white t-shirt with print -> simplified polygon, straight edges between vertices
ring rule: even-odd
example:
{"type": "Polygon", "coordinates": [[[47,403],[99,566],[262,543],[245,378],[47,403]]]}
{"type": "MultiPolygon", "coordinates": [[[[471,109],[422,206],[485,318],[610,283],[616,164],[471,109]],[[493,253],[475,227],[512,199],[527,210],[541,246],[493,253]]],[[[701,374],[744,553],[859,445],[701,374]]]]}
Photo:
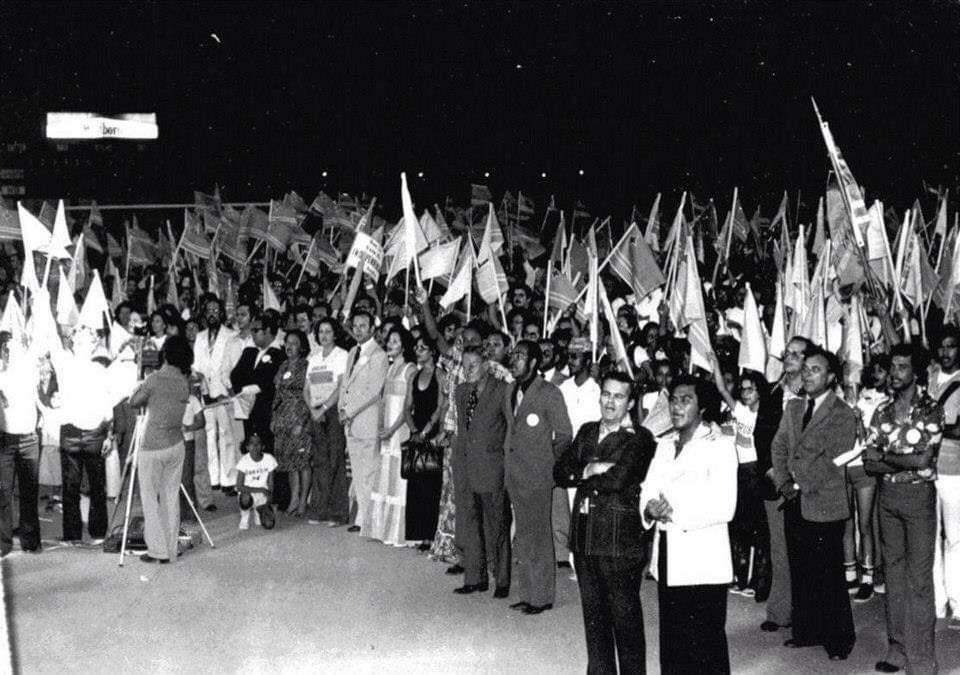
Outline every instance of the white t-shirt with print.
{"type": "Polygon", "coordinates": [[[267,488],[268,475],[277,468],[278,464],[273,455],[268,453],[264,453],[258,462],[254,461],[249,454],[243,455],[236,465],[236,471],[244,473],[244,486],[250,488],[267,488]]]}
{"type": "Polygon", "coordinates": [[[751,411],[749,407],[737,401],[732,413],[736,434],[736,446],[739,464],[758,461],[753,436],[757,418],[757,411],[751,411]]]}

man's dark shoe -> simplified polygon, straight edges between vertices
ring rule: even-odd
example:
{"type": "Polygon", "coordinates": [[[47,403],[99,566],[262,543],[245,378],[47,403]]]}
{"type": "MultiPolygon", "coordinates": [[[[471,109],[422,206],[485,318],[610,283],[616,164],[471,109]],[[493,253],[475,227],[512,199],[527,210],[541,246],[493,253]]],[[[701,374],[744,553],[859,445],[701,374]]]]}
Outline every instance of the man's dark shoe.
{"type": "Polygon", "coordinates": [[[875,670],[879,672],[888,673],[894,673],[899,671],[901,669],[899,667],[886,661],[880,661],[875,664],[875,670]]]}
{"type": "Polygon", "coordinates": [[[783,644],[786,647],[794,649],[814,646],[818,646],[818,643],[812,642],[803,641],[793,638],[791,638],[786,640],[783,644]]]}
{"type": "Polygon", "coordinates": [[[351,525],[351,526],[347,528],[347,531],[351,533],[359,532],[361,528],[357,525],[351,525]]]}
{"type": "Polygon", "coordinates": [[[760,629],[764,632],[774,632],[778,631],[782,627],[789,627],[787,626],[781,626],[775,622],[767,620],[761,624],[760,629]]]}
{"type": "Polygon", "coordinates": [[[236,497],[238,493],[234,487],[223,487],[223,492],[226,496],[231,497],[236,497]]]}
{"type": "Polygon", "coordinates": [[[560,569],[570,569],[571,565],[569,561],[558,561],[557,564],[557,568],[560,569]]]}
{"type": "Polygon", "coordinates": [[[522,613],[526,615],[536,615],[553,608],[553,604],[549,603],[544,605],[540,606],[529,605],[522,609],[522,613]]]}
{"type": "Polygon", "coordinates": [[[494,592],[493,597],[499,599],[503,599],[509,597],[509,587],[497,587],[494,592]]]}
{"type": "Polygon", "coordinates": [[[448,575],[458,575],[464,573],[464,569],[460,564],[456,564],[447,568],[445,572],[448,575]]]}
{"type": "Polygon", "coordinates": [[[152,563],[169,564],[169,559],[161,559],[155,558],[149,555],[149,553],[145,553],[140,556],[140,561],[147,563],[152,563]]]}
{"type": "Polygon", "coordinates": [[[523,611],[527,608],[531,606],[526,601],[521,601],[516,603],[509,605],[509,608],[514,610],[523,611]]]}
{"type": "Polygon", "coordinates": [[[207,512],[213,512],[217,511],[218,506],[217,508],[216,504],[211,503],[202,509],[207,512]]]}
{"type": "Polygon", "coordinates": [[[489,590],[488,583],[482,583],[478,584],[470,584],[454,589],[454,593],[463,595],[470,594],[477,592],[485,592],[489,590]]]}

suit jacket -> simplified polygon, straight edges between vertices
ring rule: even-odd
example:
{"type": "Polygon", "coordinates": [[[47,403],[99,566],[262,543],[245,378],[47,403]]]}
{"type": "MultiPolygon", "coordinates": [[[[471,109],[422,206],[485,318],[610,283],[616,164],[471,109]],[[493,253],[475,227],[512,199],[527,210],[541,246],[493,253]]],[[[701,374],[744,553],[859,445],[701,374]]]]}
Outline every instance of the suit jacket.
{"type": "Polygon", "coordinates": [[[563,452],[572,439],[572,428],[562,395],[557,387],[536,376],[525,393],[515,415],[513,409],[513,393],[516,383],[509,386],[503,399],[504,413],[509,423],[506,440],[505,474],[506,480],[514,489],[525,490],[551,489],[554,485],[553,468],[556,460],[563,452]]]}
{"type": "Polygon", "coordinates": [[[371,338],[362,357],[360,345],[353,347],[348,354],[347,369],[340,383],[339,409],[352,421],[345,430],[347,435],[360,439],[377,439],[380,427],[380,401],[385,381],[388,365],[386,354],[371,338]]]}
{"type": "Polygon", "coordinates": [[[227,395],[227,390],[230,385],[230,374],[235,364],[230,357],[230,346],[236,338],[236,332],[225,326],[221,326],[211,349],[209,338],[209,330],[200,331],[195,339],[193,371],[204,375],[203,393],[213,398],[219,398],[227,395]]]}
{"type": "Polygon", "coordinates": [[[554,468],[554,477],[558,486],[577,489],[570,517],[569,547],[572,552],[587,555],[624,557],[646,559],[648,554],[647,540],[637,507],[640,487],[654,454],[656,445],[651,433],[642,427],[637,431],[627,428],[609,434],[599,443],[600,422],[593,421],[583,425],[572,443],[558,460],[554,468]],[[582,479],[583,469],[592,461],[613,462],[613,466],[602,474],[582,479]]]}
{"type": "Polygon", "coordinates": [[[257,385],[260,389],[249,415],[251,423],[255,429],[269,429],[275,392],[274,378],[280,367],[286,358],[286,354],[278,348],[272,347],[268,348],[259,363],[255,362],[260,350],[256,347],[247,347],[243,351],[237,364],[230,373],[231,384],[235,392],[239,392],[244,386],[257,385]]]}
{"type": "Polygon", "coordinates": [[[503,489],[504,477],[504,442],[507,430],[507,419],[502,403],[511,385],[487,375],[485,387],[479,398],[470,427],[466,429],[466,413],[468,397],[474,385],[470,383],[463,383],[457,386],[454,393],[457,413],[457,431],[453,438],[451,458],[458,481],[466,489],[476,492],[494,492],[503,489]]]}
{"type": "Polygon", "coordinates": [[[673,509],[671,523],[657,523],[650,572],[663,584],[659,576],[659,540],[662,532],[667,532],[667,586],[676,586],[730,583],[733,575],[728,529],[736,508],[738,461],[734,438],[703,424],[676,456],[676,431],[659,442],[641,490],[639,505],[643,525],[648,528],[654,526],[643,513],[647,503],[662,494],[673,509]]]}
{"type": "Polygon", "coordinates": [[[804,519],[815,522],[826,522],[846,519],[850,515],[846,493],[845,466],[834,466],[833,459],[842,453],[852,449],[857,437],[857,417],[854,411],[833,393],[829,392],[815,411],[806,429],[802,429],[802,420],[807,404],[806,398],[789,401],[772,444],[773,478],[778,487],[792,478],[800,487],[801,513],[804,519]]]}

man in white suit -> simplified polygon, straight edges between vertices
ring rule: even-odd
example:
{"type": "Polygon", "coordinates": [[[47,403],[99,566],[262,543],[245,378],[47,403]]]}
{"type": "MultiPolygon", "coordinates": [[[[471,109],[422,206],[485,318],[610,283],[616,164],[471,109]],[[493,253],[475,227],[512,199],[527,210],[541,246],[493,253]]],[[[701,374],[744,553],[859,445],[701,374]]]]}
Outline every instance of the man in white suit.
{"type": "Polygon", "coordinates": [[[723,435],[711,422],[719,418],[719,395],[711,383],[688,376],[673,380],[670,389],[670,413],[674,431],[659,443],[641,490],[640,507],[644,528],[656,527],[650,570],[658,581],[660,621],[660,663],[663,674],[696,672],[730,673],[729,656],[725,631],[727,588],[733,577],[728,528],[736,507],[738,462],[733,437],[723,435]]]}
{"type": "Polygon", "coordinates": [[[205,409],[207,452],[207,464],[212,487],[220,486],[228,495],[235,495],[236,473],[236,464],[239,458],[238,444],[234,433],[233,405],[228,402],[233,393],[230,380],[230,374],[235,365],[233,345],[236,339],[235,331],[223,325],[225,318],[225,310],[221,300],[211,296],[204,304],[204,315],[206,329],[198,333],[194,346],[194,361],[193,368],[201,377],[201,389],[205,406],[211,406],[205,409]]]}
{"type": "Polygon", "coordinates": [[[352,474],[352,492],[357,503],[356,521],[347,531],[357,532],[370,504],[371,494],[378,464],[380,420],[380,402],[388,365],[386,355],[373,338],[373,320],[370,314],[359,310],[352,316],[352,331],[357,344],[349,353],[346,373],[342,379],[338,405],[339,415],[345,431],[347,452],[350,459],[352,474]]]}

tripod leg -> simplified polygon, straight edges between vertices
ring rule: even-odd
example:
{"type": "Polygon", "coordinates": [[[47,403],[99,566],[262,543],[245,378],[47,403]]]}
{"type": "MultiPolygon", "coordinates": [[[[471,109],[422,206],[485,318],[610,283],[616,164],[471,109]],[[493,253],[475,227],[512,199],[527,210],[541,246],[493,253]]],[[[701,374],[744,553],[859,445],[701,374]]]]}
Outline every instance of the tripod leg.
{"type": "Polygon", "coordinates": [[[186,500],[198,522],[211,548],[215,548],[214,543],[205,526],[194,503],[191,499],[182,481],[180,485],[181,492],[186,500]]]}
{"type": "Polygon", "coordinates": [[[125,512],[124,522],[121,545],[119,555],[119,566],[123,568],[132,504],[133,492],[136,476],[138,455],[146,420],[146,415],[141,415],[137,422],[135,429],[135,434],[131,449],[132,458],[131,463],[130,479],[127,502],[125,512]]]}
{"type": "Polygon", "coordinates": [[[122,499],[124,490],[123,489],[132,465],[132,455],[129,455],[122,472],[120,488],[118,493],[117,500],[110,518],[108,531],[112,531],[118,513],[123,502],[122,499]]]}
{"type": "Polygon", "coordinates": [[[134,463],[130,472],[130,479],[126,504],[121,544],[119,555],[119,565],[121,568],[124,564],[124,558],[127,541],[128,532],[131,513],[134,485],[136,478],[136,452],[138,448],[134,448],[134,463]]]}

